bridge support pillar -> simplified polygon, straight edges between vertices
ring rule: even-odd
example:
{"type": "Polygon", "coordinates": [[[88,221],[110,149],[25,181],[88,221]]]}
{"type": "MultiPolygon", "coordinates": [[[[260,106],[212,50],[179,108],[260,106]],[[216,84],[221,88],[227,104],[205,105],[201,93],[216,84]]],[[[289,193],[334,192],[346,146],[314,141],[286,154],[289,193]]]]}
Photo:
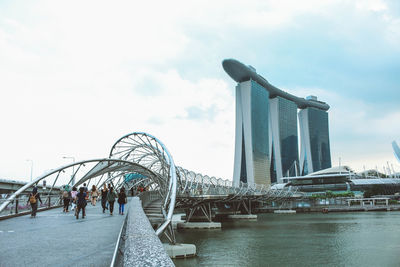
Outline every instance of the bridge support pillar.
{"type": "Polygon", "coordinates": [[[163,243],[164,248],[170,258],[181,258],[194,257],[196,254],[196,246],[193,244],[178,244],[178,243],[174,245],[166,243],[163,243]]]}
{"type": "Polygon", "coordinates": [[[251,199],[247,200],[247,201],[244,199],[233,203],[234,213],[236,215],[251,215],[252,213],[251,206],[252,208],[251,199]]]}
{"type": "Polygon", "coordinates": [[[231,214],[233,215],[228,215],[227,218],[232,219],[245,219],[250,220],[248,219],[252,220],[257,219],[257,215],[253,214],[231,214]]]}
{"type": "Polygon", "coordinates": [[[186,222],[182,223],[178,223],[177,226],[178,229],[220,229],[221,227],[221,223],[219,222],[186,222]]]}
{"type": "Polygon", "coordinates": [[[176,224],[178,229],[217,229],[221,228],[221,222],[212,222],[212,211],[210,202],[204,202],[196,204],[192,207],[186,210],[186,215],[185,222],[176,224]]]}

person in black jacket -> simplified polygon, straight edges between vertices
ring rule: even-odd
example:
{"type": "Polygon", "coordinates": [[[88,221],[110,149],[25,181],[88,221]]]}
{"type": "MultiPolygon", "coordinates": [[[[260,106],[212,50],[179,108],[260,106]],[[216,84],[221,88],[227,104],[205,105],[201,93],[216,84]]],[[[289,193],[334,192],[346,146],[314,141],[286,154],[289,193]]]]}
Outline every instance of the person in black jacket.
{"type": "Polygon", "coordinates": [[[38,191],[38,188],[35,186],[32,191],[33,192],[29,194],[28,201],[27,203],[30,203],[32,209],[31,214],[31,218],[37,217],[36,216],[36,214],[38,205],[37,201],[39,200],[42,205],[42,199],[41,201],[40,195],[38,191]]]}
{"type": "Polygon", "coordinates": [[[120,189],[120,193],[118,195],[119,210],[119,214],[122,215],[124,214],[124,206],[127,202],[127,197],[125,193],[125,189],[123,187],[120,189]]]}
{"type": "Polygon", "coordinates": [[[103,213],[105,213],[105,209],[107,209],[106,204],[107,202],[107,198],[108,190],[106,186],[106,184],[104,184],[104,186],[102,190],[101,191],[101,206],[102,204],[103,213]]]}
{"type": "Polygon", "coordinates": [[[113,213],[114,203],[116,198],[118,197],[117,195],[114,191],[113,187],[110,187],[110,189],[107,195],[107,200],[109,204],[110,214],[111,216],[113,213]]]}
{"type": "Polygon", "coordinates": [[[82,211],[82,218],[85,218],[85,208],[87,204],[86,197],[85,189],[82,186],[80,189],[79,187],[79,192],[76,196],[77,200],[77,204],[76,219],[79,219],[79,215],[81,209],[82,211]]]}

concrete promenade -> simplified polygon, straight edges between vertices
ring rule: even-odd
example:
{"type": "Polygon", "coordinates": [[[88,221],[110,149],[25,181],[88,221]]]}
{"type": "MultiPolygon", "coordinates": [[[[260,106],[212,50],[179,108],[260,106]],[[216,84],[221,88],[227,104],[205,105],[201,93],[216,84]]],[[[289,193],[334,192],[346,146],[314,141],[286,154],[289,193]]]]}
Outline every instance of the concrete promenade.
{"type": "MultiPolygon", "coordinates": [[[[94,208],[89,202],[87,206],[86,218],[77,220],[73,215],[73,212],[63,213],[61,208],[54,209],[37,213],[36,219],[29,216],[23,216],[0,221],[0,267],[11,266],[64,266],[68,267],[75,266],[109,266],[111,262],[117,240],[125,215],[118,215],[118,203],[115,202],[113,216],[109,214],[108,209],[103,215],[100,202],[94,208]]],[[[125,208],[125,213],[128,209],[128,204],[125,208]]]]}

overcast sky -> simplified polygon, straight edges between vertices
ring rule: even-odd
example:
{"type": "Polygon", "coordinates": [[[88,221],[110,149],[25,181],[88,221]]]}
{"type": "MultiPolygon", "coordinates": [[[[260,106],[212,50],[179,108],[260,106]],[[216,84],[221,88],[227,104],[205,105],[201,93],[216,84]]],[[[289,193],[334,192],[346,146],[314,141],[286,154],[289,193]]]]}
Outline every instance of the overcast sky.
{"type": "Polygon", "coordinates": [[[299,96],[316,95],[331,106],[329,114],[332,165],[338,165],[338,159],[355,169],[382,167],[388,160],[400,171],[391,148],[391,141],[400,139],[400,1],[367,0],[249,1],[170,1],[129,1],[125,2],[79,1],[0,1],[0,179],[28,180],[30,171],[29,159],[33,160],[33,173],[35,177],[47,170],[72,162],[62,156],[72,156],[79,160],[107,157],[112,144],[123,135],[136,131],[144,131],[156,136],[167,146],[177,165],[205,174],[231,180],[233,172],[235,114],[235,82],[222,70],[221,61],[226,58],[233,58],[255,67],[271,84],[299,96]]]}

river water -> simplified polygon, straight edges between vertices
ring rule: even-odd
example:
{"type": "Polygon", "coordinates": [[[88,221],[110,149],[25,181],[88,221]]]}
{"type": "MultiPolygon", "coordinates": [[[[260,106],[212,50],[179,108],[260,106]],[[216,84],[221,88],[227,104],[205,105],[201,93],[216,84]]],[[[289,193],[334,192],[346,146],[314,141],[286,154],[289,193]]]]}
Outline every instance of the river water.
{"type": "Polygon", "coordinates": [[[194,266],[400,266],[400,212],[356,212],[354,213],[331,213],[327,214],[317,213],[287,214],[259,214],[257,220],[251,221],[237,221],[223,222],[221,230],[178,230],[177,235],[177,242],[195,244],[197,248],[197,258],[173,260],[177,267],[194,266]]]}

